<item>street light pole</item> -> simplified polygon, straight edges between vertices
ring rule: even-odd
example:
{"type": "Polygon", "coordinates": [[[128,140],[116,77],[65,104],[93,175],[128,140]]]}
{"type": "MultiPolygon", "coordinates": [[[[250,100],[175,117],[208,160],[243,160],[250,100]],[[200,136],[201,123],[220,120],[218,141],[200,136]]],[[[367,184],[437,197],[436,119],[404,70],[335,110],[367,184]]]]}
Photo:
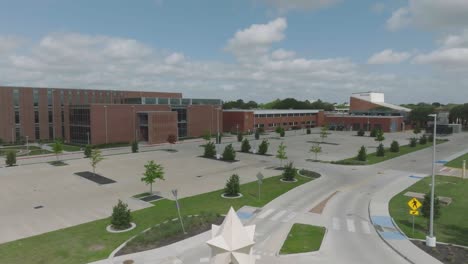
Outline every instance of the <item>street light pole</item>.
{"type": "Polygon", "coordinates": [[[177,208],[180,221],[182,229],[184,234],[187,234],[184,227],[183,221],[181,216],[179,203],[178,200],[178,190],[173,188],[172,193],[175,199],[177,208]]]}
{"type": "Polygon", "coordinates": [[[87,144],[90,145],[90,136],[88,131],[87,134],[87,144]]]}
{"type": "Polygon", "coordinates": [[[433,146],[432,167],[432,175],[431,194],[430,215],[430,232],[429,236],[426,237],[426,245],[430,247],[436,247],[436,238],[434,235],[433,231],[434,211],[434,204],[435,182],[435,166],[436,144],[436,134],[437,118],[437,114],[431,114],[430,117],[434,117],[434,122],[433,127],[434,125],[433,134],[433,146]]]}

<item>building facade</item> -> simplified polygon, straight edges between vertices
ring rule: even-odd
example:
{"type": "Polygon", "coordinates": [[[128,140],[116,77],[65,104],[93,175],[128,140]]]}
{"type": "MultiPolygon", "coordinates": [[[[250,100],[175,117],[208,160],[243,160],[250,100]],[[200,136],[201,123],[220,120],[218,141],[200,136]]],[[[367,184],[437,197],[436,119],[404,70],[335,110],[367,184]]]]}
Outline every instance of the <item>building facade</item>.
{"type": "Polygon", "coordinates": [[[120,142],[129,142],[134,140],[145,141],[151,144],[166,142],[168,135],[174,135],[179,138],[198,137],[206,130],[214,130],[222,124],[221,100],[213,99],[197,99],[183,98],[181,93],[77,89],[14,87],[0,87],[0,138],[6,142],[52,140],[60,138],[67,142],[79,144],[100,144],[120,142]]]}

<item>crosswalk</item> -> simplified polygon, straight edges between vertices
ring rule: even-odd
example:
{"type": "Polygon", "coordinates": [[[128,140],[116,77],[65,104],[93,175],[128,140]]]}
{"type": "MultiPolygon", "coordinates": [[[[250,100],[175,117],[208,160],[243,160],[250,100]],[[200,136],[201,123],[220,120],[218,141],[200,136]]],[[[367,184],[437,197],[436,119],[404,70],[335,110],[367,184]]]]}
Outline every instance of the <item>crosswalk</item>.
{"type": "Polygon", "coordinates": [[[267,219],[271,221],[282,222],[286,223],[292,221],[297,215],[297,213],[293,211],[287,210],[278,210],[271,208],[260,213],[257,217],[259,219],[267,219]]]}
{"type": "Polygon", "coordinates": [[[355,233],[366,234],[368,235],[372,233],[371,230],[371,224],[366,220],[357,219],[351,218],[346,218],[334,217],[333,216],[332,221],[331,229],[335,231],[346,231],[351,233],[355,233]]]}

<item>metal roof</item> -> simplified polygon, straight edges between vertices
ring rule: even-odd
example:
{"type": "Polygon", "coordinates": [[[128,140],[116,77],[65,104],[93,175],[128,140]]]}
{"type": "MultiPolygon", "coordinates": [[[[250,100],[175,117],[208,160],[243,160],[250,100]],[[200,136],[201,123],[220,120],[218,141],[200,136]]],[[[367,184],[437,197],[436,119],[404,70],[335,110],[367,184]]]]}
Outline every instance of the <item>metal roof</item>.
{"type": "Polygon", "coordinates": [[[222,111],[227,112],[252,112],[255,114],[287,114],[314,113],[318,113],[324,110],[312,109],[252,109],[248,110],[244,109],[227,109],[222,111]]]}

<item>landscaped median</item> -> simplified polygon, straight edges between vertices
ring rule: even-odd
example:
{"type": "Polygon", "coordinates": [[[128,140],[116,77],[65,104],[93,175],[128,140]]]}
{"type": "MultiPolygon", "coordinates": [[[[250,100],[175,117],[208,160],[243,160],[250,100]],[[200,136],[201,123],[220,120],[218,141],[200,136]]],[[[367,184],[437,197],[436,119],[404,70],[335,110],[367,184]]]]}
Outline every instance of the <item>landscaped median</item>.
{"type": "Polygon", "coordinates": [[[325,227],[316,226],[303,224],[294,224],[291,229],[280,251],[280,254],[293,254],[310,252],[319,250],[326,230],[325,227]]]}
{"type": "MultiPolygon", "coordinates": [[[[137,227],[130,231],[122,233],[107,233],[106,226],[110,224],[110,219],[103,219],[56,231],[7,243],[0,245],[0,263],[19,264],[38,263],[51,264],[74,263],[81,264],[107,258],[112,251],[131,237],[142,232],[143,230],[172,219],[177,218],[177,209],[174,201],[166,200],[161,200],[154,203],[153,207],[132,212],[132,222],[136,223],[137,227]]],[[[203,212],[207,212],[219,214],[225,214],[231,206],[237,209],[245,205],[261,207],[277,197],[294,188],[312,180],[312,178],[302,177],[297,177],[298,182],[284,183],[280,181],[281,175],[264,179],[262,186],[261,199],[258,198],[258,185],[256,181],[241,185],[240,189],[243,197],[236,199],[225,199],[221,197],[223,190],[216,191],[185,198],[179,200],[181,211],[184,216],[201,214],[203,212]]]]}
{"type": "MultiPolygon", "coordinates": [[[[458,168],[462,169],[463,164],[463,160],[467,160],[468,162],[468,153],[465,154],[445,164],[446,167],[458,168]]],[[[468,165],[468,164],[466,165],[467,167],[468,165]]]]}
{"type": "MultiPolygon", "coordinates": [[[[391,159],[407,154],[427,148],[432,147],[432,143],[427,143],[423,145],[418,143],[414,148],[409,145],[399,146],[399,152],[391,152],[389,148],[385,148],[385,155],[381,157],[377,156],[377,153],[375,152],[368,154],[366,161],[360,161],[355,157],[350,158],[342,160],[332,162],[333,164],[348,165],[370,165],[382,162],[391,159]]],[[[437,140],[437,145],[445,142],[448,140],[437,140]]]]}

